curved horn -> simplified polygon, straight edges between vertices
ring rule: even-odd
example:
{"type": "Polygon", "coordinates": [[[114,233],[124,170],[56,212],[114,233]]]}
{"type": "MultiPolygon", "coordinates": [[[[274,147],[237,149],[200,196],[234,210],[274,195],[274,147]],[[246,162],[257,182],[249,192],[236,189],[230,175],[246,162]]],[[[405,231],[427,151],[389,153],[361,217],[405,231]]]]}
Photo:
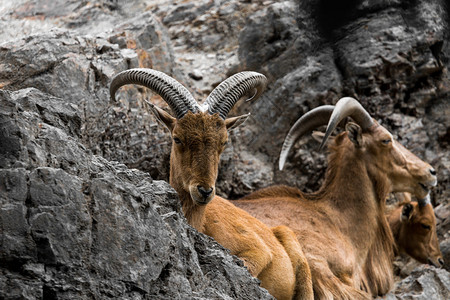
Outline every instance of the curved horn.
{"type": "Polygon", "coordinates": [[[174,113],[176,118],[179,119],[183,117],[188,111],[196,112],[201,109],[199,105],[188,90],[176,80],[162,72],[151,69],[143,68],[136,68],[123,71],[117,74],[112,80],[110,87],[110,93],[111,97],[115,102],[115,92],[122,86],[128,84],[137,84],[148,88],[161,96],[166,102],[174,113]]]}
{"type": "Polygon", "coordinates": [[[228,78],[216,87],[205,100],[204,109],[208,111],[210,114],[219,113],[220,118],[225,119],[231,109],[239,99],[250,91],[256,89],[255,94],[249,99],[246,101],[257,99],[263,92],[267,83],[267,78],[260,73],[247,71],[238,73],[228,78]]]}
{"type": "Polygon", "coordinates": [[[320,126],[328,124],[329,119],[333,112],[335,106],[329,105],[323,105],[312,110],[308,112],[298,119],[289,131],[285,139],[280,153],[279,164],[279,169],[282,170],[283,168],[290,150],[294,143],[304,135],[320,126]]]}
{"type": "Polygon", "coordinates": [[[339,100],[336,104],[335,108],[331,116],[326,130],[325,135],[319,148],[320,151],[325,144],[331,134],[339,123],[344,119],[349,116],[359,125],[360,125],[363,131],[367,129],[373,125],[373,120],[372,118],[356,99],[349,97],[344,97],[339,100]]]}

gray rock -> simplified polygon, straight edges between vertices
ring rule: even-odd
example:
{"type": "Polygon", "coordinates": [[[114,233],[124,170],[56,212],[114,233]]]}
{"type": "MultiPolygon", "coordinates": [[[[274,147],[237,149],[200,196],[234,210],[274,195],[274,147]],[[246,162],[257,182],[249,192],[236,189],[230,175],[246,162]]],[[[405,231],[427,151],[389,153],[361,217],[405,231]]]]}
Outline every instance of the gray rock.
{"type": "MultiPolygon", "coordinates": [[[[111,115],[128,117],[112,134],[110,145],[114,156],[125,147],[139,147],[140,151],[149,151],[141,145],[143,130],[134,141],[132,136],[139,130],[121,129],[124,123],[126,127],[132,126],[132,118],[142,124],[142,109],[136,109],[135,104],[124,103],[123,108],[109,108],[107,87],[110,77],[120,69],[146,62],[146,56],[133,55],[124,49],[119,36],[112,36],[109,43],[105,38],[83,37],[68,31],[60,30],[37,35],[8,44],[2,44],[0,62],[5,71],[2,75],[3,86],[13,91],[0,90],[1,145],[0,195],[1,255],[0,298],[35,299],[39,298],[76,299],[100,298],[143,299],[173,298],[216,299],[267,299],[271,298],[246,271],[241,262],[212,240],[200,234],[187,225],[181,212],[176,194],[167,183],[152,180],[147,174],[92,154],[100,139],[105,146],[109,140],[104,136],[106,113],[111,115]],[[132,143],[127,146],[115,135],[121,131],[130,135],[132,143]]],[[[166,43],[151,32],[158,25],[150,18],[146,23],[133,24],[138,28],[121,25],[140,50],[146,47],[141,53],[154,53],[166,43]]],[[[169,54],[168,60],[154,61],[156,69],[172,68],[169,54]]],[[[154,126],[150,116],[150,130],[158,129],[165,136],[164,130],[154,126]]],[[[99,144],[102,150],[109,149],[99,144]]]]}
{"type": "Polygon", "coordinates": [[[448,288],[450,285],[450,277],[447,271],[432,267],[420,266],[407,277],[400,282],[396,283],[396,287],[394,292],[387,295],[385,299],[431,299],[442,300],[450,298],[450,293],[448,288]]]}
{"type": "Polygon", "coordinates": [[[0,220],[1,228],[0,261],[0,299],[37,299],[41,298],[70,299],[110,298],[123,299],[185,298],[206,299],[269,299],[267,292],[259,287],[257,279],[251,277],[240,261],[211,239],[200,234],[188,225],[181,211],[176,193],[167,183],[153,180],[145,173],[94,155],[81,144],[79,135],[80,113],[70,102],[33,89],[12,92],[0,91],[1,132],[4,136],[0,148],[5,156],[0,174],[0,220]],[[5,147],[12,140],[13,147],[5,147]]]}
{"type": "Polygon", "coordinates": [[[297,5],[291,1],[284,1],[272,4],[258,11],[249,17],[242,31],[239,35],[239,49],[238,54],[241,64],[240,68],[260,71],[267,75],[271,79],[276,79],[281,77],[303,62],[306,58],[301,52],[308,48],[311,41],[300,29],[296,19],[302,12],[298,10],[297,5]]]}

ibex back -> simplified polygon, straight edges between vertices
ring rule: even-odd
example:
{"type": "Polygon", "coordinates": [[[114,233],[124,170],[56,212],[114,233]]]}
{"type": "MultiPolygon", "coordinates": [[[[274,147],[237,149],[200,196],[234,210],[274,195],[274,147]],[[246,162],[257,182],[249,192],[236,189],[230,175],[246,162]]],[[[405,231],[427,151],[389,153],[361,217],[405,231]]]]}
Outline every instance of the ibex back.
{"type": "Polygon", "coordinates": [[[283,186],[270,187],[254,193],[234,203],[270,226],[285,225],[293,229],[299,239],[309,263],[313,280],[314,291],[316,299],[367,299],[387,293],[393,285],[392,263],[393,255],[393,238],[385,216],[385,200],[389,192],[411,192],[421,199],[428,195],[429,187],[436,185],[436,173],[432,167],[415,156],[398,143],[386,129],[373,120],[360,104],[354,98],[342,98],[335,107],[330,105],[319,107],[301,117],[293,126],[286,137],[280,157],[280,170],[284,165],[289,151],[293,144],[305,134],[322,125],[329,124],[321,146],[327,144],[329,149],[328,166],[324,183],[318,192],[307,194],[295,188],[283,186]],[[349,115],[356,123],[347,123],[345,131],[328,142],[331,132],[349,115]]]}

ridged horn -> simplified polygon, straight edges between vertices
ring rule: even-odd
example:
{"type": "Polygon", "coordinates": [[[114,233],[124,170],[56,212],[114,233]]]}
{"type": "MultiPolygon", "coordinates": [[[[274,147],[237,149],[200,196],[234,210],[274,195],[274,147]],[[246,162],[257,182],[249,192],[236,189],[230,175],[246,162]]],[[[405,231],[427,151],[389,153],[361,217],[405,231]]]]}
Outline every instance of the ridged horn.
{"type": "Polygon", "coordinates": [[[323,125],[327,125],[331,115],[332,115],[335,106],[329,105],[323,105],[312,110],[306,113],[296,121],[289,131],[285,139],[280,153],[279,164],[279,169],[282,170],[287,159],[290,150],[297,140],[298,140],[304,135],[310,132],[318,127],[323,125]]]}
{"type": "Polygon", "coordinates": [[[110,96],[115,102],[115,92],[122,86],[128,84],[137,84],[148,88],[162,97],[169,106],[177,119],[181,118],[189,111],[196,112],[200,110],[200,106],[187,89],[175,79],[162,72],[146,68],[136,68],[123,71],[114,76],[110,85],[110,96]]]}
{"type": "Polygon", "coordinates": [[[336,104],[327,126],[326,132],[321,144],[319,150],[323,148],[327,141],[329,137],[336,127],[341,121],[347,117],[351,117],[362,129],[364,131],[373,125],[373,119],[357,100],[351,97],[344,97],[339,100],[336,104]]]}
{"type": "Polygon", "coordinates": [[[246,101],[255,100],[261,95],[265,88],[267,83],[267,78],[261,74],[256,72],[244,71],[236,74],[226,79],[215,88],[206,99],[204,105],[204,110],[207,110],[211,114],[219,113],[219,116],[223,119],[225,119],[232,108],[240,98],[251,91],[256,89],[255,94],[249,99],[246,101]]]}

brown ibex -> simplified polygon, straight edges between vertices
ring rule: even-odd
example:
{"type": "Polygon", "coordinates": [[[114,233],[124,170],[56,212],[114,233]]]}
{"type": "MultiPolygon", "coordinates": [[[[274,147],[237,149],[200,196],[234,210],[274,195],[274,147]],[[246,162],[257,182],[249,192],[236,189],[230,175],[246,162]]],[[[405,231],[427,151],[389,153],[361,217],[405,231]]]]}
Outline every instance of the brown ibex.
{"type": "Polygon", "coordinates": [[[234,75],[217,86],[206,99],[203,105],[198,104],[189,91],[176,80],[161,72],[149,69],[131,69],[120,73],[113,78],[110,89],[111,96],[114,100],[116,90],[126,84],[137,84],[147,87],[161,96],[167,103],[175,115],[175,118],[163,110],[149,103],[151,109],[157,119],[169,129],[173,140],[170,158],[170,184],[178,192],[183,211],[189,224],[201,232],[210,236],[237,256],[243,260],[250,273],[261,280],[261,286],[267,289],[276,299],[312,299],[312,284],[308,266],[300,245],[294,233],[285,226],[279,226],[272,229],[223,198],[214,194],[220,156],[225,147],[228,137],[227,131],[245,121],[249,115],[244,115],[232,118],[227,118],[228,113],[236,102],[241,98],[256,90],[251,99],[258,98],[267,84],[264,75],[254,72],[242,72],[234,75]]]}
{"type": "Polygon", "coordinates": [[[321,147],[326,144],[329,150],[328,165],[324,183],[318,191],[309,194],[292,187],[282,186],[269,187],[253,193],[234,203],[269,226],[286,225],[295,232],[306,256],[311,270],[315,299],[369,299],[373,296],[385,294],[391,289],[393,282],[393,238],[385,216],[385,200],[389,192],[409,192],[421,199],[428,195],[428,187],[436,185],[436,172],[432,167],[418,158],[398,143],[389,132],[375,121],[355,99],[347,97],[339,100],[335,106],[326,105],[315,109],[307,113],[298,120],[289,131],[281,151],[279,165],[282,170],[291,146],[305,134],[322,125],[328,125],[321,147]],[[357,123],[347,123],[346,130],[327,144],[327,139],[340,122],[349,116],[357,123]]]}
{"type": "Polygon", "coordinates": [[[410,256],[419,262],[425,264],[430,264],[438,268],[443,267],[444,263],[436,231],[436,219],[432,205],[428,197],[417,201],[411,201],[411,194],[405,193],[405,199],[399,203],[395,204],[393,208],[387,211],[387,218],[395,240],[395,254],[405,254],[410,256]]]}

